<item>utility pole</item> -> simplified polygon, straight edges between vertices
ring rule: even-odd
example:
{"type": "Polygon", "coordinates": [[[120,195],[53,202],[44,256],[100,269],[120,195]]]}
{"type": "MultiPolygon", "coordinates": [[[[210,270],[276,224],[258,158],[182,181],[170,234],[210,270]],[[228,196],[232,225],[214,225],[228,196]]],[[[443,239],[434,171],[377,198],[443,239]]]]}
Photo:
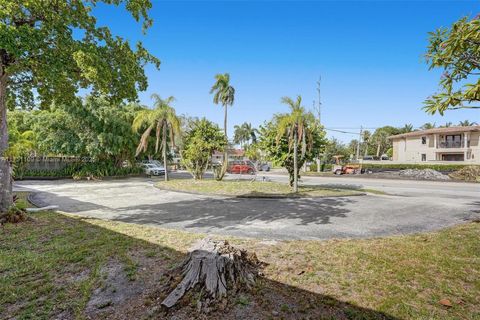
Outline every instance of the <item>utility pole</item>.
{"type": "Polygon", "coordinates": [[[360,147],[362,136],[363,131],[363,127],[361,125],[360,127],[359,138],[357,144],[356,156],[356,160],[358,161],[360,156],[360,147]]]}
{"type": "Polygon", "coordinates": [[[321,76],[319,76],[319,80],[316,82],[317,86],[316,90],[318,94],[318,105],[315,105],[315,100],[313,100],[313,108],[316,112],[318,116],[318,120],[321,125],[321,104],[322,106],[321,99],[321,87],[320,89],[321,81],[321,76]]]}
{"type": "MultiPolygon", "coordinates": [[[[316,82],[317,86],[316,91],[317,89],[318,97],[318,106],[315,105],[315,100],[313,100],[313,108],[316,112],[317,110],[319,124],[321,125],[321,91],[320,87],[321,83],[321,76],[319,76],[319,80],[316,82]]],[[[320,157],[317,157],[317,172],[320,172],[321,170],[321,162],[320,157]]]]}

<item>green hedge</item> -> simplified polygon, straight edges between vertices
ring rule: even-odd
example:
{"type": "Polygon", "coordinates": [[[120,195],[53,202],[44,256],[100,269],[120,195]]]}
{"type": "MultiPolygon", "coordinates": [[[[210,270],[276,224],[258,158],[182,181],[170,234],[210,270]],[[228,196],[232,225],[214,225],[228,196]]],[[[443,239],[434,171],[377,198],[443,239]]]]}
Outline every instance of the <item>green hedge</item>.
{"type": "MultiPolygon", "coordinates": [[[[333,165],[331,164],[322,163],[320,167],[321,170],[319,170],[323,172],[327,171],[331,171],[333,165]]],[[[317,164],[315,163],[311,163],[309,169],[310,167],[310,172],[317,172],[317,164]]]]}
{"type": "Polygon", "coordinates": [[[95,178],[99,178],[113,176],[123,176],[143,173],[144,170],[140,167],[116,167],[113,163],[105,162],[88,162],[84,163],[73,163],[68,165],[62,169],[54,170],[37,170],[27,169],[24,164],[18,164],[14,165],[14,179],[23,179],[31,177],[60,178],[72,178],[76,179],[95,178]]]}

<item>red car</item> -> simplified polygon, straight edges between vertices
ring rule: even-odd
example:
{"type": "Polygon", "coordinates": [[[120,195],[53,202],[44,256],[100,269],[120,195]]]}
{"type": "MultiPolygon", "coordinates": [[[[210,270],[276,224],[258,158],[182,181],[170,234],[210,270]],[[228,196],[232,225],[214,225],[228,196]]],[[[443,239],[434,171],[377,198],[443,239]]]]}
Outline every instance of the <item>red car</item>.
{"type": "Polygon", "coordinates": [[[251,161],[247,161],[239,160],[237,161],[233,161],[229,163],[227,170],[228,173],[235,174],[255,174],[256,171],[255,166],[251,161]]]}

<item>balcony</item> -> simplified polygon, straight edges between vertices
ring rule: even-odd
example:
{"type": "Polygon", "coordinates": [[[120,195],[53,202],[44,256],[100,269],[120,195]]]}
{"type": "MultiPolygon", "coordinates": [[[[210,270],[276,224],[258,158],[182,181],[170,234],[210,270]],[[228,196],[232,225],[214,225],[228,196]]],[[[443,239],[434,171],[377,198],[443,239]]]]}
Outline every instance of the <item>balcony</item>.
{"type": "Polygon", "coordinates": [[[440,141],[438,145],[438,148],[463,148],[464,146],[464,142],[463,140],[461,141],[440,141]]]}

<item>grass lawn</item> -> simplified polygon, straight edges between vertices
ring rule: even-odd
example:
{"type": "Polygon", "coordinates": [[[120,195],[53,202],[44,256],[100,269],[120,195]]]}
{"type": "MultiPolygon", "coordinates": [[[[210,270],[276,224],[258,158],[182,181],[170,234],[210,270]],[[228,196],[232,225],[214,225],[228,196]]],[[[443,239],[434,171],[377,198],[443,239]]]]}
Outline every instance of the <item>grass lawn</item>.
{"type": "MultiPolygon", "coordinates": [[[[268,264],[254,291],[249,293],[239,293],[231,298],[229,307],[222,311],[213,311],[207,319],[270,318],[299,319],[303,318],[320,319],[480,319],[480,223],[468,223],[433,233],[364,240],[300,241],[266,241],[231,238],[229,242],[255,252],[260,259],[268,264]],[[447,298],[453,306],[447,308],[438,302],[447,298]]],[[[49,319],[53,318],[72,319],[95,318],[128,319],[165,318],[157,308],[166,294],[163,286],[169,277],[169,271],[181,262],[188,247],[204,235],[125,223],[83,218],[55,213],[39,213],[34,215],[35,220],[15,225],[9,224],[0,229],[0,319],[49,319]]],[[[195,298],[191,297],[176,312],[177,319],[188,319],[194,317],[196,306],[195,298]]]]}
{"type": "Polygon", "coordinates": [[[187,179],[175,179],[167,182],[164,181],[157,183],[157,187],[174,191],[200,193],[204,194],[221,195],[240,197],[316,197],[339,196],[360,195],[364,190],[339,189],[314,186],[299,186],[299,192],[296,194],[292,192],[291,188],[288,184],[268,181],[268,182],[244,180],[227,180],[217,181],[210,179],[199,180],[187,179]]]}

